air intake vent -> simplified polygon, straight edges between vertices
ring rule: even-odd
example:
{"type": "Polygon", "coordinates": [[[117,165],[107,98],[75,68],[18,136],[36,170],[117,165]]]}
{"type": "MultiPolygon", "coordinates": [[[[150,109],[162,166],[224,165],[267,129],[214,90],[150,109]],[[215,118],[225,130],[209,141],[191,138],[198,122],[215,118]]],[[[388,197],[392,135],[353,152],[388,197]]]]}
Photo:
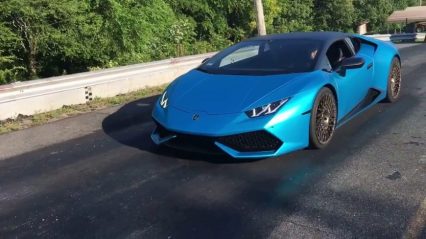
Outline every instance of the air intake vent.
{"type": "Polygon", "coordinates": [[[219,142],[237,151],[244,152],[268,151],[275,151],[280,148],[283,142],[268,132],[266,131],[256,131],[234,135],[219,138],[218,141],[219,142]]]}

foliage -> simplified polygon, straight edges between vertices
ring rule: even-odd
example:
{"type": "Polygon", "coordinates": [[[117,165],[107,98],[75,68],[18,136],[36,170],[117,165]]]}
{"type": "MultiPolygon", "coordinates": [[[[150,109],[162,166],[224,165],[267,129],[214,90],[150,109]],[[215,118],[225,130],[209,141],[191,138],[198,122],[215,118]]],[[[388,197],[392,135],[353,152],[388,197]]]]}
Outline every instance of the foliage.
{"type": "Polygon", "coordinates": [[[315,10],[315,21],[316,23],[315,30],[319,30],[326,31],[324,30],[339,31],[352,31],[355,24],[355,17],[354,8],[352,0],[329,1],[319,0],[315,0],[314,4],[315,10]]]}
{"type": "Polygon", "coordinates": [[[392,5],[389,0],[358,0],[354,1],[355,13],[357,22],[361,22],[367,20],[368,20],[369,24],[369,30],[373,32],[379,31],[385,28],[385,22],[387,18],[394,10],[392,5]]]}
{"type": "Polygon", "coordinates": [[[4,46],[0,48],[0,84],[12,83],[17,80],[25,79],[25,75],[26,69],[19,61],[18,59],[14,54],[13,49],[15,45],[19,38],[11,31],[0,22],[0,32],[2,33],[0,36],[0,46],[4,46]],[[5,51],[5,49],[10,49],[10,51],[5,51]]]}
{"type": "MultiPolygon", "coordinates": [[[[313,16],[314,10],[313,0],[283,0],[279,1],[275,0],[274,2],[278,2],[276,7],[278,10],[276,16],[275,16],[269,29],[270,32],[278,33],[282,32],[301,31],[309,31],[313,30],[314,26],[314,20],[313,16]]],[[[272,11],[267,11],[268,15],[274,12],[272,11]]]]}
{"type": "MultiPolygon", "coordinates": [[[[256,35],[256,26],[253,0],[0,0],[0,84],[43,77],[53,76],[102,68],[219,50],[231,44],[256,35]]],[[[358,23],[369,20],[370,31],[401,30],[401,25],[385,25],[385,20],[392,11],[419,4],[417,0],[263,0],[267,29],[269,33],[277,33],[295,31],[328,30],[337,31],[355,31],[358,23]]]]}

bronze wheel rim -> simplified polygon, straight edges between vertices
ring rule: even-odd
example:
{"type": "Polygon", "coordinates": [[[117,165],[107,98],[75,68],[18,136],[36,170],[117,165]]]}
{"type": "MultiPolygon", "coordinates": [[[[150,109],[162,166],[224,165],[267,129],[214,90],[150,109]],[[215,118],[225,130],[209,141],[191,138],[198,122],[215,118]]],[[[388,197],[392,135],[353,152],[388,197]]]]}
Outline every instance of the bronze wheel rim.
{"type": "Polygon", "coordinates": [[[331,139],[334,133],[336,122],[337,114],[335,102],[333,95],[327,94],[322,96],[318,104],[317,112],[316,117],[316,137],[320,144],[327,144],[331,139]]]}
{"type": "Polygon", "coordinates": [[[401,83],[401,72],[399,64],[394,64],[392,68],[392,71],[390,77],[391,91],[393,99],[398,97],[400,93],[401,83]]]}

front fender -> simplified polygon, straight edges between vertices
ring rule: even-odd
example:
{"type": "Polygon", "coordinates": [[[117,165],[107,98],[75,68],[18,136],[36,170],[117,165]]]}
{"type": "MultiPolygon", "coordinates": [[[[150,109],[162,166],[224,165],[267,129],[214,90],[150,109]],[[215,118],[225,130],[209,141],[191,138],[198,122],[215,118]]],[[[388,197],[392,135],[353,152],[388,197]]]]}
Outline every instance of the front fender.
{"type": "Polygon", "coordinates": [[[311,110],[315,99],[317,94],[323,87],[328,86],[338,93],[337,84],[331,76],[330,78],[330,73],[320,70],[308,74],[306,77],[302,77],[283,87],[278,89],[264,99],[262,100],[265,102],[271,102],[277,99],[288,97],[290,98],[290,101],[279,111],[283,111],[291,107],[293,108],[297,106],[297,113],[304,113],[311,110]]]}

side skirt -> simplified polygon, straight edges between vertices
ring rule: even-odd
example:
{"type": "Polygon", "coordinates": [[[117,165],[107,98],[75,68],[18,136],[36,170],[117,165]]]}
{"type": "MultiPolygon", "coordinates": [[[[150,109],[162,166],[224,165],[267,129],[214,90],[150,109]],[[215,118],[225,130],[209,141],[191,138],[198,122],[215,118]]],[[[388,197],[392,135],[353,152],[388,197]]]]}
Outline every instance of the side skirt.
{"type": "Polygon", "coordinates": [[[365,109],[373,103],[378,97],[381,93],[380,91],[376,89],[370,88],[367,93],[367,94],[363,100],[359,103],[347,114],[341,119],[339,121],[337,125],[337,127],[339,127],[356,115],[365,109]]]}

